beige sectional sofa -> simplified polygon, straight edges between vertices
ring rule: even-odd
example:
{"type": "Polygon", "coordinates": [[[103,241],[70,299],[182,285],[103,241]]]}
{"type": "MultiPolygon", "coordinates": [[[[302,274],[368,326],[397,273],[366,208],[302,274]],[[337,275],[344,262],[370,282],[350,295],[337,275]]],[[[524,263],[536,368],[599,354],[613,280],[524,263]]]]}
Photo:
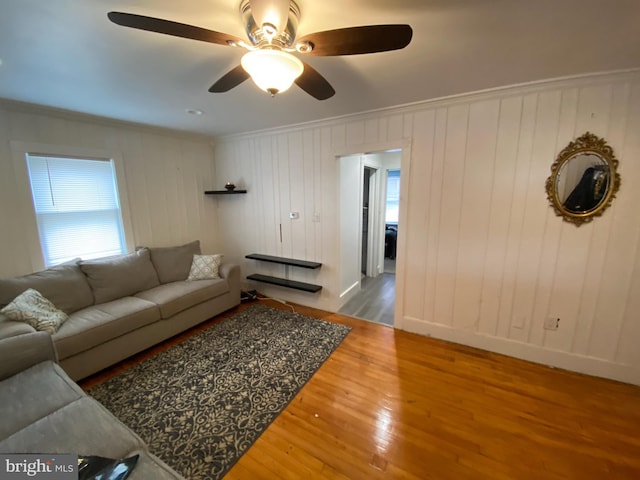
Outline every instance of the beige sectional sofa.
{"type": "Polygon", "coordinates": [[[36,332],[0,339],[0,410],[2,417],[0,424],[0,453],[25,453],[94,455],[115,459],[125,458],[138,455],[137,463],[128,480],[185,480],[182,476],[150,452],[141,438],[116,418],[99,403],[88,396],[69,377],[56,362],[56,354],[50,334],[42,332],[36,332]]]}
{"type": "MultiPolygon", "coordinates": [[[[219,267],[219,278],[188,280],[195,256],[201,256],[199,241],[177,247],[157,248],[139,248],[134,253],[86,261],[74,261],[26,276],[0,280],[0,309],[27,289],[34,289],[69,316],[51,336],[61,366],[73,380],[81,379],[175,335],[240,303],[240,271],[237,265],[222,263],[219,267]]],[[[36,331],[30,324],[0,318],[0,339],[36,331]]]]}

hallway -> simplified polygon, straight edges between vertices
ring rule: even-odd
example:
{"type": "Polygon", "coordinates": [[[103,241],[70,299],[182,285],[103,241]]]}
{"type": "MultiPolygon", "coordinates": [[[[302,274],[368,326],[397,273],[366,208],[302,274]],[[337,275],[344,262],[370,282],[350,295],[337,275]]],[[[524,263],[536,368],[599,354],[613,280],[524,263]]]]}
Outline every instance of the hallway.
{"type": "Polygon", "coordinates": [[[361,290],[340,309],[339,313],[391,326],[393,326],[394,320],[395,296],[395,273],[384,273],[374,278],[372,277],[363,277],[361,290]]]}

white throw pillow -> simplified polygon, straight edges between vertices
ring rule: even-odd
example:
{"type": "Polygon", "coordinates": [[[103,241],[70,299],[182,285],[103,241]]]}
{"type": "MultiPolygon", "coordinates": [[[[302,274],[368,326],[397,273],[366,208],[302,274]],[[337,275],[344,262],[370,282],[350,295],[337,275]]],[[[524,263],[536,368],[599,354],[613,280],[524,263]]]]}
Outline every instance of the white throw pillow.
{"type": "Polygon", "coordinates": [[[37,290],[31,289],[27,289],[1,310],[0,313],[4,314],[9,320],[23,322],[28,324],[38,331],[44,331],[53,335],[68,317],[66,313],[56,308],[54,304],[43,296],[37,290]]]}
{"type": "Polygon", "coordinates": [[[220,278],[219,273],[219,269],[223,255],[219,254],[211,255],[200,255],[194,254],[192,263],[189,275],[187,279],[188,281],[220,278]]]}

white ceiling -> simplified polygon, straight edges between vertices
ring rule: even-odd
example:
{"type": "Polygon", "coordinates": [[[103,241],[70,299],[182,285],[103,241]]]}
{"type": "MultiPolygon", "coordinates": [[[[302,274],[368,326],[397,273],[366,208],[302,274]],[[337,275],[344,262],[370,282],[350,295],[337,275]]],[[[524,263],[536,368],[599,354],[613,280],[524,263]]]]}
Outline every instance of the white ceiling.
{"type": "Polygon", "coordinates": [[[346,57],[308,57],[304,60],[320,72],[336,89],[336,96],[319,102],[295,86],[272,99],[249,80],[224,95],[208,93],[208,88],[221,76],[239,63],[243,50],[125,28],[109,22],[106,12],[119,11],[152,16],[203,27],[245,38],[237,0],[0,0],[0,97],[117,119],[214,135],[245,132],[315,120],[506,85],[578,74],[640,67],[640,0],[297,0],[301,14],[298,36],[318,31],[369,24],[408,23],[415,30],[411,44],[401,51],[346,57]],[[187,115],[186,109],[201,109],[205,115],[187,115]]]}

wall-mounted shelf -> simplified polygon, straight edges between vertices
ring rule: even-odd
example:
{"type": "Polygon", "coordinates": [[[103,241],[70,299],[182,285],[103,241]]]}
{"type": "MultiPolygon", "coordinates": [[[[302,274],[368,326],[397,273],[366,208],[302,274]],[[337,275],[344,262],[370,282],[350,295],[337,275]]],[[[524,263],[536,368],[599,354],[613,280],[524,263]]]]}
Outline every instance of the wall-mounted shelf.
{"type": "Polygon", "coordinates": [[[322,286],[303,282],[296,281],[275,277],[259,274],[252,274],[247,276],[247,279],[295,289],[313,293],[317,292],[322,289],[322,286]]]}
{"type": "Polygon", "coordinates": [[[248,190],[212,190],[203,192],[207,195],[225,195],[242,194],[246,194],[248,190]]]}
{"type": "MultiPolygon", "coordinates": [[[[302,282],[276,277],[259,274],[252,274],[247,276],[247,279],[261,282],[309,292],[315,293],[321,290],[323,286],[314,284],[302,282]]],[[[245,258],[273,263],[283,264],[287,267],[291,266],[312,269],[316,269],[321,267],[321,263],[282,257],[253,253],[245,256],[245,258]]]]}
{"type": "Polygon", "coordinates": [[[295,259],[253,253],[245,256],[245,258],[287,265],[311,269],[321,268],[321,263],[295,259]]]}

